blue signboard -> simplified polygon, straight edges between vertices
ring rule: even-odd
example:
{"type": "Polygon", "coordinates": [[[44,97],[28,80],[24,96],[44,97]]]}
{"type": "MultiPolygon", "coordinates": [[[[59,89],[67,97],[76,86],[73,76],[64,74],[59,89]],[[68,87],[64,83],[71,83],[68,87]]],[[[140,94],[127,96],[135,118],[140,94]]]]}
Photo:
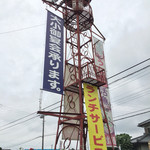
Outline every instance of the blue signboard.
{"type": "Polygon", "coordinates": [[[60,94],[64,93],[63,92],[63,23],[64,25],[63,19],[59,17],[51,12],[47,11],[47,26],[46,37],[45,56],[44,69],[43,86],[43,90],[44,90],[60,94]]]}

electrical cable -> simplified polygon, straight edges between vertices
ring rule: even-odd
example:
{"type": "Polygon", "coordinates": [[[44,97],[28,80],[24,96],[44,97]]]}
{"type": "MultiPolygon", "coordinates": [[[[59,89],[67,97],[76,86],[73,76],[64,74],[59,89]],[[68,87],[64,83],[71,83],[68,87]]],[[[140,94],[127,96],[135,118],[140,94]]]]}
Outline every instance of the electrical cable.
{"type": "MultiPolygon", "coordinates": [[[[136,115],[133,115],[121,118],[113,120],[115,122],[121,120],[127,119],[133,117],[145,114],[145,113],[149,113],[150,111],[145,111],[145,112],[134,114],[136,115]]],[[[43,136],[38,136],[34,138],[22,143],[11,146],[8,147],[10,148],[24,144],[32,141],[42,137],[43,136]]],[[[48,135],[44,135],[46,136],[50,136],[55,135],[57,134],[52,134],[48,135]]],[[[5,148],[7,148],[6,146],[5,148]]]]}
{"type": "Polygon", "coordinates": [[[15,126],[23,123],[31,120],[40,116],[41,115],[38,115],[33,117],[18,123],[12,125],[1,129],[0,130],[1,131],[8,129],[15,126]]]}
{"type": "Polygon", "coordinates": [[[145,112],[135,114],[130,116],[125,117],[113,120],[115,122],[121,120],[123,120],[129,118],[134,117],[145,114],[150,112],[150,110],[145,112]]]}
{"type": "MultiPolygon", "coordinates": [[[[0,131],[2,131],[10,128],[17,125],[31,120],[35,118],[40,116],[41,115],[36,115],[38,116],[35,116],[26,120],[13,125],[2,129],[0,131]]],[[[48,111],[51,111],[60,107],[59,105],[58,107],[56,107],[48,111]]],[[[50,107],[48,106],[43,109],[50,107]]],[[[55,105],[53,104],[49,106],[55,105]]],[[[57,101],[56,103],[58,103],[57,101]]],[[[60,102],[60,101],[59,100],[59,102],[60,102]]]]}
{"type": "MultiPolygon", "coordinates": [[[[42,138],[42,136],[38,136],[36,137],[21,143],[10,146],[6,147],[4,147],[5,149],[8,148],[16,147],[17,146],[28,143],[37,139],[42,138]]],[[[48,135],[44,135],[44,137],[56,135],[57,134],[46,134],[48,135]]]]}
{"type": "MultiPolygon", "coordinates": [[[[9,126],[5,128],[0,129],[0,131],[2,131],[10,128],[23,123],[31,120],[40,116],[41,115],[37,115],[33,117],[23,121],[15,124],[11,126],[9,126]]],[[[60,107],[59,105],[58,107],[56,107],[48,111],[51,111],[60,107]]]]}
{"type": "MultiPolygon", "coordinates": [[[[145,69],[149,67],[150,67],[150,65],[149,65],[145,67],[144,67],[141,69],[134,72],[130,74],[128,74],[128,75],[114,81],[109,84],[109,85],[113,83],[115,83],[123,79],[132,75],[145,69]]],[[[130,69],[142,63],[143,63],[149,60],[150,59],[146,59],[146,60],[139,63],[131,67],[130,68],[130,69]]],[[[129,70],[129,69],[128,69],[127,69],[124,71],[129,70]]],[[[120,73],[116,74],[116,75],[120,75],[118,74],[120,73]]],[[[114,77],[113,75],[112,77],[114,77]]],[[[124,101],[123,103],[125,103],[124,101]]],[[[121,73],[122,73],[122,72],[121,71],[121,73]]],[[[130,80],[130,82],[131,82],[131,81],[130,80]]],[[[116,99],[116,101],[117,101],[117,100],[116,99]]]]}
{"type": "MultiPolygon", "coordinates": [[[[148,70],[149,72],[147,72],[146,73],[144,72],[144,74],[143,75],[140,75],[142,72],[140,72],[140,74],[135,74],[135,76],[133,76],[129,80],[118,83],[118,84],[112,87],[110,86],[110,89],[111,91],[115,90],[115,89],[120,88],[121,86],[124,86],[125,83],[127,85],[128,83],[130,83],[148,75],[150,75],[150,71],[148,70]],[[140,75],[139,77],[138,75],[140,75]],[[137,75],[138,77],[136,77],[137,75]],[[136,78],[135,77],[136,77],[136,78]],[[134,78],[134,79],[133,79],[134,78]]],[[[145,70],[144,70],[145,71],[145,70]]]]}
{"type": "MultiPolygon", "coordinates": [[[[130,101],[133,101],[135,98],[139,98],[147,95],[150,94],[149,92],[150,87],[147,88],[148,89],[140,90],[140,91],[138,91],[136,93],[135,92],[133,94],[128,95],[126,97],[120,98],[121,95],[118,96],[119,97],[119,99],[116,100],[115,101],[112,101],[112,104],[114,104],[114,102],[117,102],[117,104],[123,104],[130,101]],[[127,99],[129,96],[130,100],[129,99],[125,101],[124,99],[127,99]],[[135,95],[135,94],[137,94],[135,95]],[[148,91],[147,90],[148,90],[148,91]],[[148,92],[148,93],[147,93],[148,92]],[[118,103],[119,102],[119,103],[118,103]]],[[[141,89],[141,88],[138,88],[141,89]]],[[[146,74],[147,75],[147,74],[146,74]]],[[[131,81],[130,82],[131,82],[131,81]]],[[[116,98],[116,97],[115,98],[116,98]]]]}
{"type": "Polygon", "coordinates": [[[34,113],[32,113],[23,117],[13,121],[6,124],[2,126],[0,126],[0,128],[4,126],[7,126],[8,125],[16,122],[26,118],[36,113],[35,111],[34,113]]]}
{"type": "Polygon", "coordinates": [[[31,27],[22,28],[14,30],[12,30],[4,32],[0,32],[0,35],[4,34],[8,34],[9,33],[21,31],[33,28],[36,28],[44,25],[46,24],[38,24],[40,25],[29,26],[31,27]]]}
{"type": "MultiPolygon", "coordinates": [[[[115,96],[115,98],[120,98],[120,96],[124,96],[124,94],[121,93],[121,94],[117,95],[117,96],[115,96]]],[[[136,88],[136,90],[138,90],[141,89],[142,86],[140,86],[139,88],[136,88]]],[[[112,90],[114,90],[114,89],[110,90],[112,94],[112,90]]],[[[121,87],[122,85],[117,87],[121,87]]],[[[129,84],[126,84],[126,85],[129,85],[129,84]]],[[[131,91],[132,93],[133,91],[131,91]]],[[[131,83],[132,81],[130,82],[131,83]]],[[[150,73],[149,74],[150,75],[150,73]]],[[[132,85],[134,85],[132,84],[132,85]]],[[[134,81],[135,81],[135,80],[134,81]]],[[[144,85],[145,86],[145,85],[144,85]]],[[[124,87],[123,87],[124,88],[124,87]]],[[[116,88],[115,88],[116,89],[116,88]]]]}
{"type": "Polygon", "coordinates": [[[128,77],[141,71],[148,68],[149,66],[150,68],[150,65],[147,65],[147,66],[140,69],[127,75],[116,80],[108,84],[109,85],[110,85],[119,81],[128,77]]]}
{"type": "Polygon", "coordinates": [[[134,100],[136,100],[140,98],[150,94],[150,91],[147,92],[149,93],[143,93],[143,94],[138,96],[138,95],[126,100],[127,101],[121,101],[115,104],[119,105],[122,104],[133,101],[134,100]]]}
{"type": "Polygon", "coordinates": [[[144,111],[145,110],[150,109],[150,107],[146,108],[139,110],[134,111],[124,114],[117,116],[112,117],[115,118],[116,118],[124,116],[135,113],[140,111],[144,111]]]}
{"type": "MultiPolygon", "coordinates": [[[[38,113],[36,112],[33,113],[28,115],[24,117],[20,118],[5,125],[1,126],[2,130],[1,128],[0,131],[2,131],[10,128],[20,124],[31,120],[35,118],[40,116],[41,115],[37,115],[33,117],[23,121],[10,126],[8,126],[8,125],[19,121],[32,115],[38,113]],[[7,126],[9,127],[6,127],[7,126]],[[5,128],[2,128],[3,127],[5,128]]],[[[41,110],[43,110],[57,104],[58,103],[60,103],[60,101],[57,102],[46,107],[41,110]]],[[[50,111],[51,111],[51,110],[50,109],[50,111]]]]}
{"type": "Polygon", "coordinates": [[[19,144],[12,145],[7,147],[4,147],[5,149],[14,147],[27,143],[37,139],[41,137],[42,136],[38,136],[36,137],[26,141],[19,144]]]}
{"type": "Polygon", "coordinates": [[[144,93],[142,92],[149,92],[150,88],[149,86],[148,88],[138,91],[135,92],[131,94],[127,95],[124,97],[122,97],[118,99],[115,99],[113,102],[113,98],[111,103],[118,102],[122,101],[122,100],[127,98],[134,97],[136,94],[136,96],[142,94],[144,93]]]}
{"type": "Polygon", "coordinates": [[[60,106],[56,107],[50,110],[50,111],[54,110],[58,108],[60,108],[60,106]]]}
{"type": "Polygon", "coordinates": [[[112,77],[108,77],[108,79],[110,79],[123,73],[137,66],[150,60],[150,58],[147,59],[141,62],[130,67],[116,74],[111,76],[112,77]]]}
{"type": "MultiPolygon", "coordinates": [[[[150,65],[147,66],[141,69],[126,76],[117,80],[117,81],[116,80],[111,83],[111,84],[114,83],[121,80],[122,79],[123,79],[138,72],[147,68],[150,67],[150,65]]],[[[39,116],[35,116],[26,120],[16,124],[8,127],[6,128],[1,129],[0,131],[5,130],[3,129],[7,129],[11,127],[15,126],[19,124],[33,119],[39,116]]],[[[5,125],[6,126],[10,124],[14,123],[23,119],[32,115],[36,113],[35,111],[34,113],[32,113],[24,117],[20,118],[5,125]]],[[[149,60],[150,58],[146,60],[141,62],[140,63],[133,66],[125,70],[124,71],[124,72],[136,66],[149,60]]],[[[57,102],[51,105],[44,108],[45,109],[54,105],[60,102],[61,101],[57,102]]],[[[122,73],[123,73],[123,71],[115,75],[111,76],[112,79],[113,77],[118,75],[122,73]]],[[[59,108],[57,107],[53,109],[59,108]]]]}

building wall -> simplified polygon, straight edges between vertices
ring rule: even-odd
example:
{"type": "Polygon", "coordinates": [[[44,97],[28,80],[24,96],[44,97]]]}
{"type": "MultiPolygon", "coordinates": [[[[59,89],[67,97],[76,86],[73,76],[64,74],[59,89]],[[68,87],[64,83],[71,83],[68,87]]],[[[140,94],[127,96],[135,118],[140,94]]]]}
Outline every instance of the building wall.
{"type": "Polygon", "coordinates": [[[140,144],[137,150],[149,150],[148,145],[149,144],[144,143],[146,144],[140,144]]]}
{"type": "Polygon", "coordinates": [[[149,150],[148,145],[147,143],[137,143],[139,144],[134,144],[133,150],[149,150]]]}
{"type": "Polygon", "coordinates": [[[149,150],[148,145],[148,143],[144,144],[142,144],[142,150],[149,150]]]}

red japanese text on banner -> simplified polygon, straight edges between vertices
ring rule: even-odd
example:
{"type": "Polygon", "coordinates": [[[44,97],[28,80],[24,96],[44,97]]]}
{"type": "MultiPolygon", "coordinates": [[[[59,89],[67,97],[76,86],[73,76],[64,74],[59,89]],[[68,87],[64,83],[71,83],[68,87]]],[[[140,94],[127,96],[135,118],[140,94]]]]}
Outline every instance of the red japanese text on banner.
{"type": "Polygon", "coordinates": [[[99,101],[97,87],[84,83],[84,90],[85,102],[87,114],[88,124],[89,135],[90,145],[90,149],[93,150],[107,150],[106,142],[105,138],[103,122],[100,106],[99,101]]]}

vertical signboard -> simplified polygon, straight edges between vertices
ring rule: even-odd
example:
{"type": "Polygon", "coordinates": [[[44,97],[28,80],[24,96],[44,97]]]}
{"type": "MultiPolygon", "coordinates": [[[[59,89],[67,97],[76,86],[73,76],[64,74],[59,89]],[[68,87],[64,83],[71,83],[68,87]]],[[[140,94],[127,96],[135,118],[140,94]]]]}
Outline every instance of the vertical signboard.
{"type": "MultiPolygon", "coordinates": [[[[101,86],[100,89],[102,99],[104,106],[105,111],[107,118],[110,131],[110,133],[109,135],[107,124],[104,124],[104,128],[105,132],[106,142],[107,146],[111,147],[112,145],[110,137],[111,139],[112,137],[113,145],[114,146],[116,146],[116,142],[114,128],[112,116],[112,112],[111,109],[109,93],[108,87],[106,84],[105,86],[101,86]],[[111,133],[111,138],[110,136],[111,133]]],[[[97,37],[91,37],[93,38],[93,42],[95,51],[95,65],[100,67],[104,69],[105,71],[106,69],[105,64],[104,51],[103,46],[103,42],[96,38],[97,37]]]]}
{"type": "Polygon", "coordinates": [[[94,57],[95,61],[95,65],[100,67],[104,69],[105,69],[105,65],[104,54],[103,46],[103,42],[98,39],[94,37],[92,37],[93,41],[93,43],[95,51],[95,56],[94,57]]]}
{"type": "Polygon", "coordinates": [[[51,12],[47,11],[47,26],[46,37],[45,56],[44,69],[43,86],[43,90],[44,90],[60,94],[64,93],[63,92],[63,19],[57,16],[51,12]]]}
{"type": "Polygon", "coordinates": [[[116,146],[116,141],[114,127],[112,115],[112,113],[110,101],[109,92],[107,87],[103,86],[101,87],[100,88],[101,96],[105,110],[105,112],[107,117],[108,125],[110,130],[110,134],[109,135],[109,131],[106,123],[105,125],[104,123],[104,128],[106,140],[107,146],[111,147],[113,143],[113,146],[116,146]],[[111,138],[110,140],[110,135],[111,133],[111,138]],[[111,141],[112,138],[112,143],[111,141]]]}
{"type": "Polygon", "coordinates": [[[90,147],[91,150],[107,150],[105,136],[104,131],[103,120],[100,107],[98,95],[97,87],[84,83],[84,90],[85,102],[87,114],[88,126],[89,133],[90,147]]]}

